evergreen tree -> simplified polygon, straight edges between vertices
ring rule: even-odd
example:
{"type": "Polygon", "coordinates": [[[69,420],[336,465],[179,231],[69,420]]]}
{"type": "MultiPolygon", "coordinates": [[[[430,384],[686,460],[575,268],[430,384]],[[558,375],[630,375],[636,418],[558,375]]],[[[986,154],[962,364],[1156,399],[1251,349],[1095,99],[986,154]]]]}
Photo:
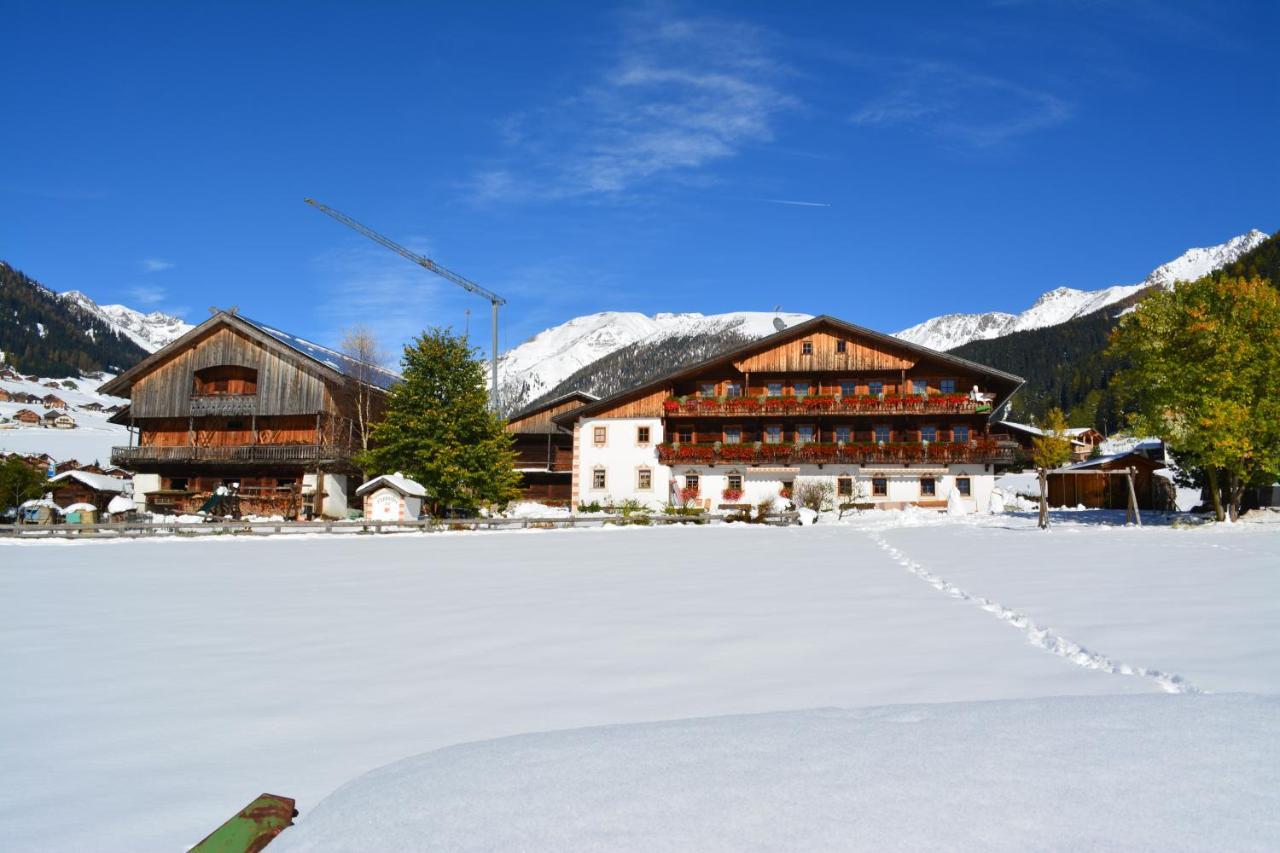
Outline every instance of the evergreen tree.
{"type": "Polygon", "coordinates": [[[1132,365],[1116,377],[1117,386],[1136,407],[1131,422],[1138,432],[1158,436],[1179,450],[1181,459],[1203,470],[1219,520],[1237,517],[1246,486],[1272,481],[1280,471],[1280,294],[1266,279],[1211,276],[1150,295],[1135,312],[1124,318],[1112,339],[1111,350],[1132,365]]]}
{"type": "Polygon", "coordinates": [[[11,456],[0,464],[0,512],[16,506],[29,499],[41,497],[47,482],[43,475],[17,456],[11,456]]]}
{"type": "Polygon", "coordinates": [[[403,380],[390,390],[385,419],[375,426],[371,437],[373,449],[362,455],[361,466],[372,472],[401,471],[424,485],[437,511],[443,507],[471,512],[484,505],[502,506],[518,497],[518,475],[515,471],[515,453],[503,419],[489,410],[484,367],[466,339],[438,327],[422,334],[405,348],[402,363],[403,380]]]}

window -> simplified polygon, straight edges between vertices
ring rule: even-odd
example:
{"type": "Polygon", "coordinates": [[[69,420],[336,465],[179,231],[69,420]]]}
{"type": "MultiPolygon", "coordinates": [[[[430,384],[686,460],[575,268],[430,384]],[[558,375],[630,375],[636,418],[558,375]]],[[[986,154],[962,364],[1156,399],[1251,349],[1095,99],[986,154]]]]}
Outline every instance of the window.
{"type": "Polygon", "coordinates": [[[921,441],[928,442],[937,442],[937,427],[933,425],[927,425],[920,428],[921,441]]]}
{"type": "Polygon", "coordinates": [[[226,427],[227,430],[236,431],[245,430],[245,422],[242,420],[228,420],[226,427]]]}
{"type": "Polygon", "coordinates": [[[596,426],[593,430],[593,440],[596,445],[604,445],[606,442],[607,432],[607,428],[603,426],[596,426]]]}
{"type": "Polygon", "coordinates": [[[740,426],[726,426],[724,432],[724,443],[731,445],[741,444],[742,438],[742,431],[740,426]]]}
{"type": "Polygon", "coordinates": [[[813,345],[812,341],[803,341],[801,347],[802,347],[801,351],[802,355],[809,356],[813,354],[813,345]]]}
{"type": "Polygon", "coordinates": [[[193,395],[249,395],[256,394],[257,370],[249,367],[234,365],[220,365],[196,370],[194,376],[193,395]]]}
{"type": "Polygon", "coordinates": [[[276,489],[292,489],[297,483],[297,478],[277,478],[275,482],[276,484],[276,489]]]}
{"type": "Polygon", "coordinates": [[[842,380],[840,383],[840,392],[842,397],[852,397],[857,395],[857,386],[855,381],[851,380],[842,380]]]}
{"type": "Polygon", "coordinates": [[[704,398],[716,398],[716,387],[715,383],[702,383],[700,386],[700,396],[704,398]]]}
{"type": "Polygon", "coordinates": [[[606,489],[606,470],[602,467],[597,467],[593,469],[592,478],[592,488],[598,490],[606,489]]]}
{"type": "Polygon", "coordinates": [[[796,397],[802,398],[812,394],[812,384],[806,381],[793,382],[793,392],[796,397]]]}
{"type": "Polygon", "coordinates": [[[889,425],[876,425],[874,428],[874,440],[878,443],[888,443],[891,439],[891,431],[889,425]]]}
{"type": "Polygon", "coordinates": [[[652,489],[652,473],[650,468],[639,468],[637,474],[637,489],[646,491],[652,489]]]}
{"type": "Polygon", "coordinates": [[[638,426],[636,438],[637,444],[642,445],[648,445],[650,442],[650,427],[646,426],[638,426]]]}
{"type": "Polygon", "coordinates": [[[966,425],[955,425],[952,429],[952,442],[959,444],[967,444],[970,440],[970,428],[966,425]]]}
{"type": "Polygon", "coordinates": [[[956,488],[959,494],[964,497],[968,497],[971,496],[971,480],[967,477],[957,477],[955,482],[956,488]]]}
{"type": "Polygon", "coordinates": [[[936,494],[936,480],[932,477],[922,477],[920,480],[920,492],[921,496],[931,497],[936,494]]]}
{"type": "Polygon", "coordinates": [[[941,393],[946,394],[954,394],[956,391],[956,381],[953,377],[949,379],[941,379],[939,385],[941,393]]]}
{"type": "Polygon", "coordinates": [[[880,380],[872,380],[868,382],[868,393],[872,396],[881,396],[884,392],[884,382],[880,380]]]}
{"type": "Polygon", "coordinates": [[[764,443],[769,444],[780,444],[782,441],[782,429],[780,424],[771,424],[765,426],[764,433],[764,443]]]}
{"type": "Polygon", "coordinates": [[[697,493],[700,491],[700,480],[699,475],[690,473],[685,475],[685,486],[687,490],[697,493]]]}
{"type": "Polygon", "coordinates": [[[836,482],[837,490],[837,495],[841,497],[853,497],[853,479],[850,477],[838,477],[836,482]]]}
{"type": "Polygon", "coordinates": [[[796,426],[796,444],[805,444],[814,442],[815,433],[814,425],[805,424],[796,426]]]}
{"type": "Polygon", "coordinates": [[[727,489],[729,490],[741,492],[743,489],[743,478],[741,474],[732,473],[727,476],[727,489]]]}
{"type": "Polygon", "coordinates": [[[782,396],[783,384],[780,382],[769,382],[767,385],[767,392],[769,397],[778,397],[782,396]]]}
{"type": "Polygon", "coordinates": [[[927,394],[927,379],[909,379],[911,393],[922,395],[927,394]]]}
{"type": "Polygon", "coordinates": [[[742,396],[742,387],[740,383],[732,382],[726,384],[726,397],[738,397],[742,396]]]}
{"type": "Polygon", "coordinates": [[[188,489],[188,478],[170,478],[168,489],[176,491],[184,491],[188,489]]]}
{"type": "Polygon", "coordinates": [[[847,348],[847,342],[844,340],[837,340],[835,344],[835,351],[838,353],[845,353],[847,348]]]}
{"type": "Polygon", "coordinates": [[[835,427],[835,436],[837,443],[850,443],[852,435],[851,427],[847,425],[839,425],[835,427]]]}
{"type": "Polygon", "coordinates": [[[872,492],[873,496],[880,496],[882,497],[887,495],[887,478],[883,477],[872,477],[872,492]]]}
{"type": "Polygon", "coordinates": [[[694,434],[691,426],[678,426],[675,431],[675,439],[677,443],[685,444],[692,443],[694,434]]]}

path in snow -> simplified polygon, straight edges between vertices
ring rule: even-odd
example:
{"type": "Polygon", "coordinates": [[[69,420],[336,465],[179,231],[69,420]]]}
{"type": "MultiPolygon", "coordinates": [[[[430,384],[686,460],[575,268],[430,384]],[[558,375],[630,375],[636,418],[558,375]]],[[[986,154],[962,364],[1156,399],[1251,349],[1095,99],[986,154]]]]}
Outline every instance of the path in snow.
{"type": "Polygon", "coordinates": [[[1134,675],[1152,680],[1168,693],[1197,693],[1202,692],[1178,675],[1116,661],[1102,654],[1088,649],[1073,641],[1037,624],[1024,614],[987,598],[972,594],[934,574],[890,544],[879,533],[871,533],[870,538],[897,563],[935,588],[955,598],[970,602],[1004,622],[1024,632],[1029,642],[1080,667],[1121,675],[1134,675]]]}

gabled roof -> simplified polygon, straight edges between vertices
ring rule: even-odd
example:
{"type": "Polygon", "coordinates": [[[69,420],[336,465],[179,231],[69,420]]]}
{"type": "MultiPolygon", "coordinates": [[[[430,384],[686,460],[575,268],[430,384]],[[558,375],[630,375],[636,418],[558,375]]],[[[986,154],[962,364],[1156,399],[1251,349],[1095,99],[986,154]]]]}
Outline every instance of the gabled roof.
{"type": "Polygon", "coordinates": [[[120,478],[78,470],[70,470],[57,475],[49,480],[50,484],[65,480],[73,480],[78,481],[96,491],[107,492],[124,493],[132,488],[130,481],[120,478]]]}
{"type": "Polygon", "coordinates": [[[1102,467],[1106,465],[1127,459],[1137,463],[1142,467],[1162,467],[1143,454],[1135,450],[1131,450],[1122,453],[1103,455],[1064,466],[1049,472],[1051,474],[1058,472],[1084,470],[1102,467]]]}
{"type": "Polygon", "coordinates": [[[628,389],[577,409],[552,417],[556,422],[560,423],[591,414],[630,397],[652,392],[681,379],[691,378],[712,367],[729,364],[757,351],[764,350],[794,338],[809,334],[826,325],[847,335],[859,337],[896,349],[949,364],[999,380],[1010,386],[1007,395],[993,403],[992,411],[998,411],[1000,407],[1025,381],[1022,377],[910,342],[824,314],[758,339],[688,367],[679,369],[642,385],[628,389]]]}
{"type": "Polygon", "coordinates": [[[598,396],[582,391],[575,390],[546,401],[540,402],[525,408],[508,419],[508,427],[512,434],[542,434],[563,432],[563,428],[556,421],[557,415],[552,415],[544,421],[539,419],[532,424],[521,424],[521,422],[533,419],[540,414],[574,402],[580,404],[559,414],[566,415],[582,406],[600,400],[598,396]]]}
{"type": "Polygon", "coordinates": [[[98,392],[115,396],[128,396],[133,380],[171,356],[173,352],[183,349],[220,326],[228,326],[245,334],[267,348],[282,354],[295,363],[304,364],[334,380],[362,379],[372,386],[385,390],[400,379],[399,375],[382,367],[356,361],[338,352],[259,323],[234,312],[219,311],[210,318],[147,357],[100,387],[98,392]]]}
{"type": "Polygon", "coordinates": [[[394,474],[378,476],[362,484],[356,491],[357,496],[361,496],[382,486],[386,486],[409,496],[424,497],[428,494],[426,488],[420,484],[406,477],[400,471],[394,474]]]}

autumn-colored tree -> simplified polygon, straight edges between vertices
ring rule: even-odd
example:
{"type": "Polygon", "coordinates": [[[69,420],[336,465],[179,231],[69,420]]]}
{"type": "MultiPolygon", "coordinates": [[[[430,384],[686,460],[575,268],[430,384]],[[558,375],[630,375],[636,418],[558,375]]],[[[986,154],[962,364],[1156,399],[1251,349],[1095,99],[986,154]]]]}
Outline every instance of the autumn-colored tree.
{"type": "Polygon", "coordinates": [[[389,391],[386,417],[372,429],[372,449],[361,455],[361,464],[369,471],[385,473],[401,471],[424,485],[434,507],[472,511],[484,505],[504,505],[519,496],[514,449],[504,420],[491,411],[485,385],[485,369],[465,337],[454,336],[448,329],[430,329],[405,347],[402,363],[403,379],[389,391]]]}
{"type": "Polygon", "coordinates": [[[1061,409],[1055,407],[1049,411],[1040,427],[1042,434],[1032,440],[1030,458],[1037,470],[1040,488],[1039,525],[1043,530],[1049,528],[1049,519],[1047,497],[1047,470],[1065,464],[1071,457],[1071,444],[1067,434],[1067,421],[1061,409]]]}
{"type": "Polygon", "coordinates": [[[340,346],[342,352],[352,363],[348,375],[354,380],[351,389],[356,435],[363,450],[368,450],[374,423],[380,413],[384,393],[373,380],[387,356],[370,329],[362,325],[357,325],[346,330],[340,346]]]}
{"type": "Polygon", "coordinates": [[[1182,463],[1202,469],[1219,520],[1238,517],[1245,488],[1250,484],[1273,481],[1280,469],[1280,292],[1265,279],[1212,276],[1149,295],[1115,330],[1108,353],[1130,364],[1116,376],[1116,386],[1135,409],[1129,424],[1137,433],[1158,436],[1178,451],[1182,463]]]}

